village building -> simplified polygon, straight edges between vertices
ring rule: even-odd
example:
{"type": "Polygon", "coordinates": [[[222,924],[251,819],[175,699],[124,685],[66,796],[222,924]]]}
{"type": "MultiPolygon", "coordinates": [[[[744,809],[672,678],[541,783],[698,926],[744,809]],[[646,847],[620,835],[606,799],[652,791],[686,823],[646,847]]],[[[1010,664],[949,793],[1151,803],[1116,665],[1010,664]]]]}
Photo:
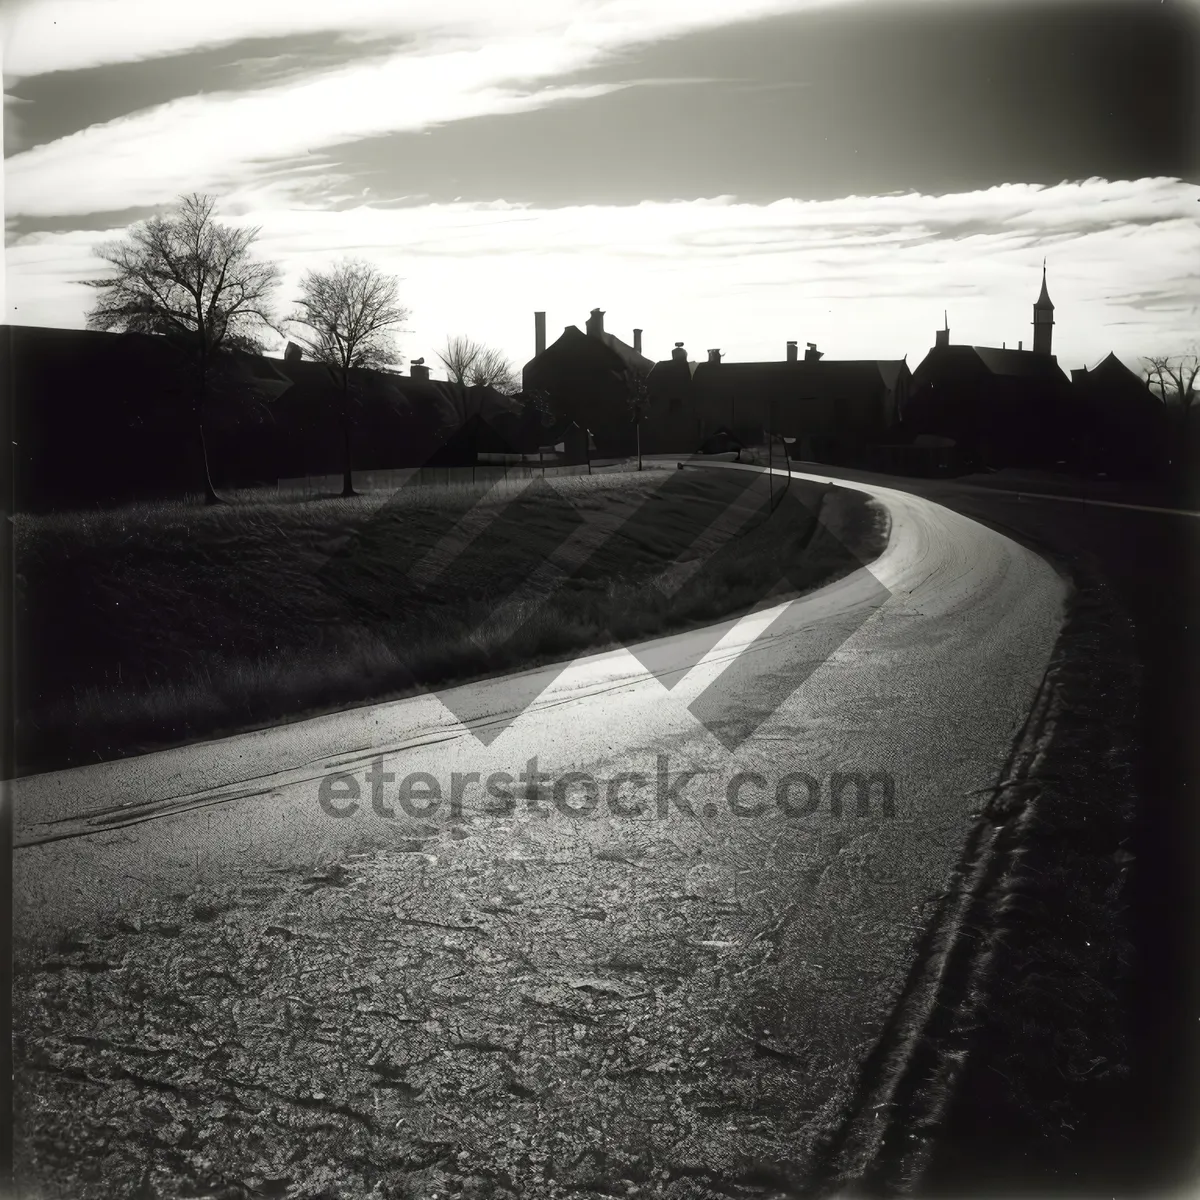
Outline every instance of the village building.
{"type": "MultiPolygon", "coordinates": [[[[1033,313],[1032,348],[953,344],[947,319],[926,356],[912,372],[905,359],[830,360],[814,345],[788,341],[778,361],[730,362],[717,347],[692,358],[682,340],[658,363],[643,353],[641,328],[628,343],[605,329],[603,309],[593,308],[582,330],[573,324],[547,345],[545,312],[535,312],[535,353],[522,370],[523,392],[517,396],[433,379],[423,358],[413,359],[408,372],[353,370],[351,456],[357,470],[531,457],[579,464],[642,453],[686,455],[783,438],[794,459],[909,473],[947,473],[987,466],[1065,466],[1116,475],[1147,475],[1162,471],[1168,455],[1167,408],[1145,381],[1112,354],[1067,378],[1052,350],[1056,318],[1045,269],[1033,313]],[[646,389],[639,426],[632,401],[640,380],[646,389]]],[[[177,355],[161,336],[11,327],[3,341],[10,369],[30,395],[56,397],[53,405],[22,406],[17,414],[15,468],[18,497],[23,505],[96,502],[169,492],[178,485],[180,459],[200,447],[177,355]],[[61,439],[64,424],[81,432],[79,438],[61,439]]],[[[340,471],[345,454],[337,379],[290,342],[280,358],[236,353],[228,358],[229,378],[209,396],[204,437],[215,483],[225,487],[340,471]]]]}
{"type": "Polygon", "coordinates": [[[1149,382],[1132,371],[1111,352],[1094,367],[1072,370],[1072,383],[1076,399],[1077,453],[1080,465],[1087,469],[1115,476],[1143,477],[1152,474],[1162,467],[1167,448],[1166,407],[1150,388],[1149,382]]]}
{"type": "Polygon", "coordinates": [[[641,329],[634,329],[632,346],[604,329],[604,312],[598,308],[592,310],[583,331],[570,324],[552,344],[546,345],[545,312],[535,313],[535,355],[522,368],[522,384],[525,394],[542,393],[548,397],[556,419],[569,421],[589,431],[600,455],[626,455],[636,449],[636,431],[631,410],[627,373],[647,377],[655,364],[641,353],[641,329]]]}
{"type": "Polygon", "coordinates": [[[1066,460],[1073,452],[1076,433],[1074,398],[1070,383],[1051,350],[1054,315],[1044,271],[1041,292],[1034,306],[1034,347],[1026,351],[1021,339],[1016,348],[951,344],[948,320],[935,335],[935,344],[913,373],[911,396],[900,415],[905,439],[937,437],[952,439],[963,462],[994,467],[1052,465],[1066,460]]]}
{"type": "Polygon", "coordinates": [[[788,341],[782,360],[753,362],[725,362],[719,348],[709,350],[705,362],[689,361],[681,343],[677,343],[671,360],[656,364],[651,374],[652,414],[645,429],[644,442],[668,452],[695,450],[723,431],[742,444],[763,443],[768,433],[788,439],[792,456],[805,460],[857,464],[865,461],[868,446],[887,436],[907,398],[911,376],[905,360],[828,360],[811,342],[801,358],[796,341],[788,341]]]}

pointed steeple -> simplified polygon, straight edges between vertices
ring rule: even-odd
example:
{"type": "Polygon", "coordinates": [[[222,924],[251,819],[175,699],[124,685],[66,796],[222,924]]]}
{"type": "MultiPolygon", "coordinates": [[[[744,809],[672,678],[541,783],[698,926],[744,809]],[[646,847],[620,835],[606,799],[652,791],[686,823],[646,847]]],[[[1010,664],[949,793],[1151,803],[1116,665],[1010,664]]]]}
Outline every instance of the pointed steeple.
{"type": "Polygon", "coordinates": [[[1054,306],[1048,294],[1046,274],[1046,261],[1044,258],[1043,267],[1043,277],[1041,289],[1039,297],[1034,308],[1048,309],[1053,312],[1054,306]]]}
{"type": "Polygon", "coordinates": [[[1054,323],[1054,306],[1048,295],[1046,272],[1046,263],[1044,258],[1043,267],[1043,277],[1040,295],[1033,308],[1033,324],[1034,328],[1033,353],[1051,355],[1052,335],[1054,323]]]}

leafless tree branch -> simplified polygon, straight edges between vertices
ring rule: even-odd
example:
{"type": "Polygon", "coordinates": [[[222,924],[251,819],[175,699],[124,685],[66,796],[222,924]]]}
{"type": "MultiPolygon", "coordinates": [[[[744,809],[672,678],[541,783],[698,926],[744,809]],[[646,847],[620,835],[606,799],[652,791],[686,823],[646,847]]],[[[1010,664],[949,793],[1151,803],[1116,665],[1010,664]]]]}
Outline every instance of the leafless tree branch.
{"type": "Polygon", "coordinates": [[[93,251],[111,270],[105,277],[81,281],[99,294],[87,317],[88,329],[163,335],[182,352],[192,379],[191,404],[204,456],[206,500],[215,501],[204,445],[204,420],[214,373],[223,355],[232,350],[259,351],[263,333],[276,331],[271,302],[281,274],[274,263],[257,260],[250,253],[259,231],[223,225],[215,219],[215,197],[196,194],[182,197],[172,213],[133,225],[124,239],[99,245],[93,251]]]}
{"type": "Polygon", "coordinates": [[[339,415],[344,437],[344,468],[343,495],[353,495],[350,430],[351,422],[351,371],[358,369],[382,369],[398,364],[401,357],[395,342],[397,327],[410,316],[409,309],[399,302],[399,281],[364,260],[349,258],[324,271],[307,271],[302,281],[300,298],[288,324],[296,340],[311,358],[326,365],[339,385],[339,415]]]}
{"type": "Polygon", "coordinates": [[[514,366],[503,352],[463,335],[457,335],[448,339],[445,346],[438,355],[451,381],[461,386],[489,386],[507,395],[519,390],[519,380],[514,366]]]}
{"type": "Polygon", "coordinates": [[[1157,385],[1160,399],[1165,403],[1174,400],[1186,412],[1190,411],[1196,395],[1196,382],[1200,374],[1200,352],[1193,350],[1181,354],[1148,356],[1144,360],[1147,381],[1157,385]]]}

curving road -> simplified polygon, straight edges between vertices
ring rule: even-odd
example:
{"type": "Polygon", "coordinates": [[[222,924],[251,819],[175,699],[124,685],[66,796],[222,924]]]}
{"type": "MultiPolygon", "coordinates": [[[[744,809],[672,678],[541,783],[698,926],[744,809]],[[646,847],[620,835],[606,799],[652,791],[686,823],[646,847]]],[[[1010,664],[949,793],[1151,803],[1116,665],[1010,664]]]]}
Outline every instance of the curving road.
{"type": "MultiPolygon", "coordinates": [[[[15,920],[20,938],[106,919],[160,896],[347,863],[363,904],[397,892],[396,863],[404,863],[405,927],[425,929],[434,963],[444,929],[473,929],[495,952],[477,959],[453,1004],[492,1012],[489,1038],[536,1038],[535,1023],[581,996],[579,978],[593,979],[587,1038],[601,1019],[653,1003],[655,1061],[585,1083],[599,1051],[579,1033],[577,1092],[558,1090],[620,1149],[631,1141],[609,1121],[638,1099],[678,1109],[652,1150],[689,1178],[733,1175],[752,1159],[801,1170],[806,1136],[834,1112],[902,987],[927,908],[957,861],[980,799],[993,785],[1039,686],[1061,623],[1067,585],[1046,562],[1002,535],[920,497],[861,482],[891,517],[888,547],[872,565],[799,599],[708,631],[683,632],[629,652],[623,649],[459,689],[453,704],[482,741],[432,695],[367,707],[221,741],[15,781],[15,920]],[[500,772],[517,778],[535,756],[546,787],[532,804],[521,793],[509,813],[479,783],[500,772]],[[407,816],[396,800],[400,779],[426,772],[443,792],[439,809],[407,816]],[[680,1084],[690,1055],[729,1104],[717,1119],[680,1084]],[[865,814],[850,789],[838,814],[830,792],[834,774],[876,776],[865,814]],[[553,786],[571,771],[596,779],[600,803],[588,814],[563,812],[589,795],[585,781],[553,786]],[[369,770],[383,770],[379,799],[395,816],[373,812],[369,770]],[[740,727],[755,730],[731,752],[715,734],[740,727]],[[785,813],[775,802],[781,785],[785,800],[804,808],[785,813]],[[462,812],[450,819],[456,772],[462,812]],[[894,790],[890,813],[882,798],[884,774],[894,790]],[[705,692],[704,723],[688,708],[705,692]]],[[[464,1100],[443,1099],[437,1109],[461,1133],[480,1114],[464,1100]]],[[[413,1037],[450,1036],[433,1020],[413,1037]]],[[[431,780],[420,780],[410,807],[425,802],[431,780]]]]}

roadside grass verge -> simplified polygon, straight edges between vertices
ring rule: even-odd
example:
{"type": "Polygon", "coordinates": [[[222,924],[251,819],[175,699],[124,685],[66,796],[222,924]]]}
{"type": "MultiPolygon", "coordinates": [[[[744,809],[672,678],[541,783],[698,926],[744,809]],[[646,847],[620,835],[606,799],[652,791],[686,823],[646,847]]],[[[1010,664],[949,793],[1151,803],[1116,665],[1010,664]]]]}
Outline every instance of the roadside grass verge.
{"type": "Polygon", "coordinates": [[[766,479],[739,472],[664,472],[649,470],[488,487],[414,488],[341,500],[263,502],[252,498],[214,508],[168,503],[99,512],[17,518],[18,773],[77,765],[262,726],[554,661],[718,620],[837,578],[880,553],[886,539],[883,516],[859,493],[792,480],[789,506],[771,513],[766,479]],[[706,560],[679,588],[661,586],[663,571],[706,560]],[[822,504],[834,516],[843,541],[817,534],[822,504]],[[597,546],[571,553],[590,521],[605,531],[597,546]],[[738,531],[726,541],[708,531],[719,520],[738,531]],[[455,532],[466,517],[473,539],[455,532]],[[435,577],[414,567],[440,567],[435,577]]]}

